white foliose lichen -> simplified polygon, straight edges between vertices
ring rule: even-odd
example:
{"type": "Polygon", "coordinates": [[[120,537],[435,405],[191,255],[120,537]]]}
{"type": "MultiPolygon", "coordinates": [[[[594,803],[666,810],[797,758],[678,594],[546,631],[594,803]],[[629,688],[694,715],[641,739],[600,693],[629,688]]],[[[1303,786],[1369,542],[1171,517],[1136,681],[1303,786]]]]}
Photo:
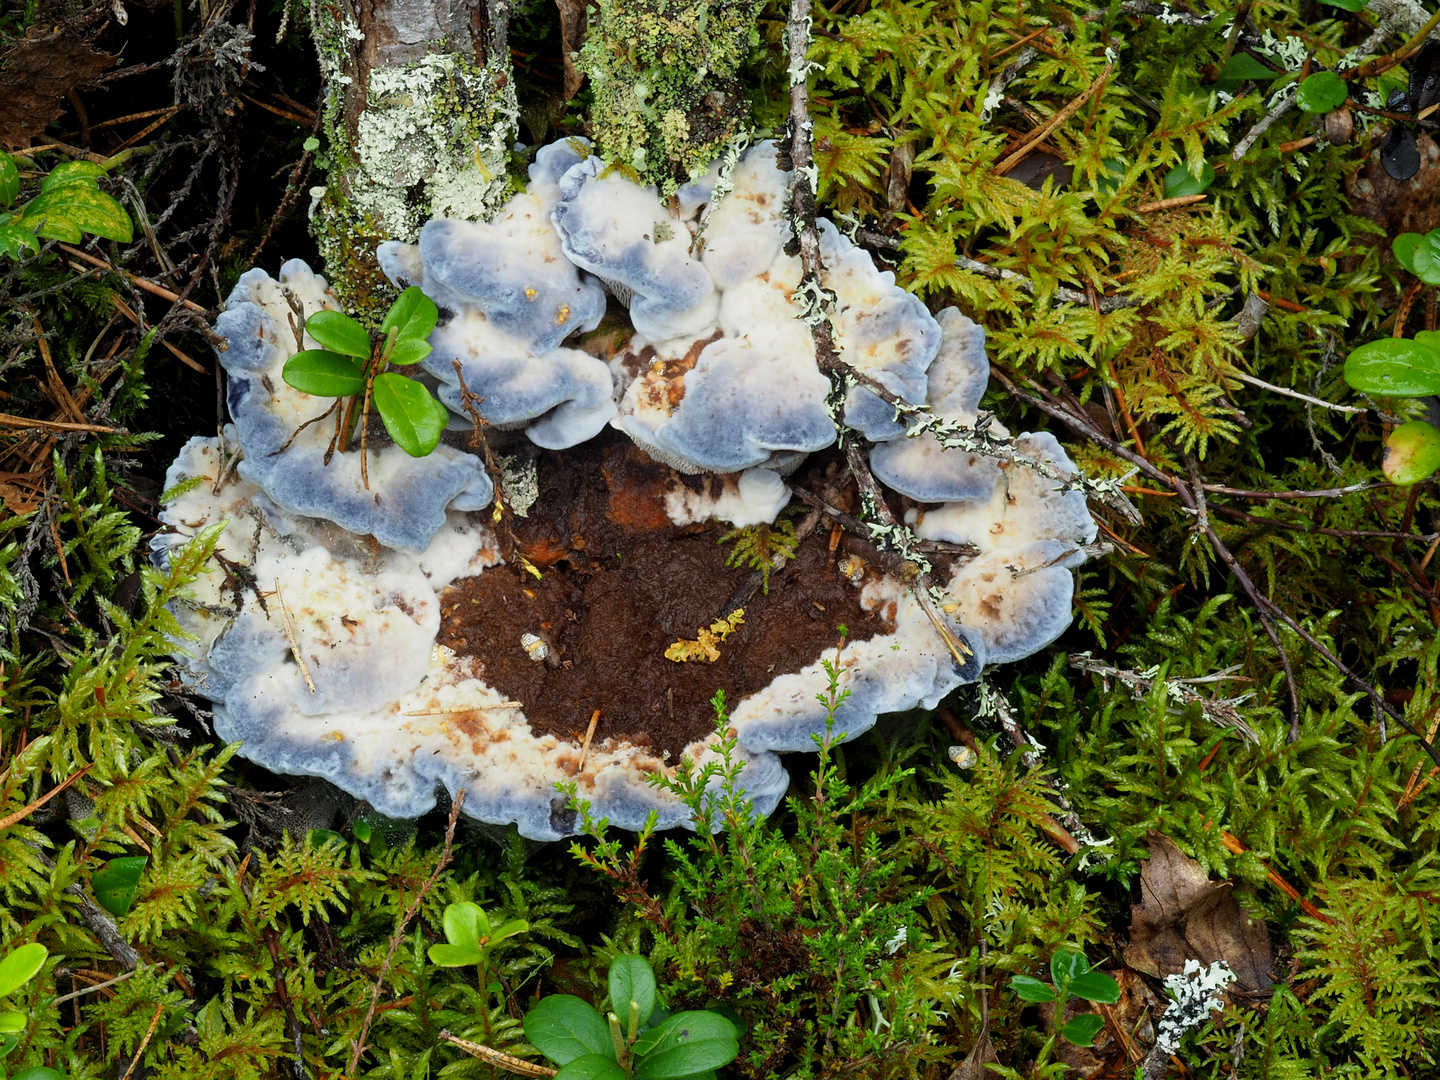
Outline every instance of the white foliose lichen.
{"type": "Polygon", "coordinates": [[[1197,960],[1187,959],[1182,973],[1167,976],[1163,984],[1173,999],[1160,1018],[1154,1052],[1166,1058],[1177,1052],[1186,1033],[1203,1025],[1214,1011],[1223,1007],[1225,991],[1237,978],[1224,960],[1218,960],[1206,967],[1197,960]]]}

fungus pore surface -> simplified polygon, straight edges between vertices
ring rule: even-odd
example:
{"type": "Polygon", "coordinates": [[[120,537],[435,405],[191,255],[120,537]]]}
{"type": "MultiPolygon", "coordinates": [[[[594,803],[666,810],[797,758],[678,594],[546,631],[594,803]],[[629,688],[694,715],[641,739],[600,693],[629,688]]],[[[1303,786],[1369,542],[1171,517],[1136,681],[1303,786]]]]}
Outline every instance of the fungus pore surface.
{"type": "MultiPolygon", "coordinates": [[[[724,689],[747,790],[759,814],[773,810],[789,782],[777,752],[808,750],[825,727],[826,662],[836,664],[847,698],[834,717],[838,737],[855,737],[885,713],[930,706],[990,663],[1023,658],[1053,641],[1070,622],[1074,574],[1096,532],[1083,495],[1052,478],[1076,468],[1050,434],[1018,435],[1005,459],[945,448],[929,434],[908,437],[893,408],[868,390],[850,389],[842,418],[867,440],[892,513],[930,543],[936,605],[972,655],[957,664],[912,592],[910,569],[836,522],[863,504],[840,451],[809,329],[797,316],[798,260],[784,253],[786,175],[761,143],[664,200],[568,140],[538,151],[528,185],[486,223],[440,218],[422,227],[417,244],[385,243],[377,257],[396,285],[419,284],[441,311],[420,379],[456,414],[434,455],[411,459],[371,421],[363,466],[358,446],[330,452],[334,420],[303,426],[329,405],[283,383],[284,360],[308,341],[302,317],[337,303],[324,282],[300,262],[244,275],[220,319],[232,422],[223,439],[192,439],[171,468],[156,562],[209,526],[224,523],[212,568],[178,612],[189,634],[183,676],[215,704],[215,732],[276,772],[324,776],[391,815],[414,816],[434,806],[439,788],[467,791],[466,812],[541,840],[569,834],[575,818],[555,784],[567,781],[616,825],[638,829],[653,810],[663,826],[686,823],[687,810],[646,781],[684,756],[705,760],[717,742],[711,698],[724,689]]],[[[953,308],[933,315],[832,226],[821,223],[827,287],[837,295],[836,336],[844,358],[897,396],[963,425],[977,425],[988,372],[982,329],[953,308]]]]}

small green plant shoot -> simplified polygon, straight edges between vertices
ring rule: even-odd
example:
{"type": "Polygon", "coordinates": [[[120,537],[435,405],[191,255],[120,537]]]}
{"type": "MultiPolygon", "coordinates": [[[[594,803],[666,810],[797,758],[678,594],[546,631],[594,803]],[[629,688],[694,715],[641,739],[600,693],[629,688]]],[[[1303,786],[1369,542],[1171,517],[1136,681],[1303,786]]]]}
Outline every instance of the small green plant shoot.
{"type": "MultiPolygon", "coordinates": [[[[40,971],[49,955],[47,947],[38,943],[30,943],[12,950],[0,962],[0,1000],[16,993],[40,971]]],[[[6,1056],[19,1045],[19,1035],[25,1030],[26,1018],[24,1013],[17,1011],[0,1011],[0,1060],[6,1056]]],[[[9,1080],[62,1080],[63,1074],[53,1069],[35,1066],[15,1074],[9,1080]]],[[[4,1067],[0,1064],[0,1080],[5,1077],[4,1067]]]]}
{"type": "MultiPolygon", "coordinates": [[[[1368,342],[1349,352],[1343,373],[1349,386],[1363,393],[1396,397],[1419,397],[1440,393],[1440,332],[1421,330],[1411,339],[1392,337],[1368,342]]],[[[1424,420],[1412,420],[1396,428],[1387,438],[1382,466],[1385,476],[1393,483],[1407,485],[1426,480],[1440,465],[1440,431],[1424,420]]],[[[1440,228],[1425,234],[1404,233],[1395,238],[1391,248],[1398,262],[1426,285],[1440,285],[1440,228]]]]}
{"type": "Polygon", "coordinates": [[[420,383],[388,368],[417,364],[433,351],[426,340],[438,321],[438,308],[414,285],[400,294],[385,316],[375,339],[358,321],[334,309],[317,312],[306,319],[305,330],[322,348],[299,351],[286,362],[282,375],[287,384],[307,394],[338,399],[332,408],[342,408],[338,449],[346,450],[357,423],[362,423],[362,455],[364,446],[364,427],[372,400],[392,440],[412,457],[424,457],[434,450],[451,418],[447,409],[420,383]]]}
{"type": "Polygon", "coordinates": [[[738,1034],[732,1021],[713,1011],[685,1011],[669,1017],[656,1003],[656,981],[649,963],[639,955],[617,955],[608,972],[610,1009],[605,1017],[587,1002],[572,995],[549,995],[528,1011],[523,1022],[527,1040],[559,1067],[555,1080],[698,1080],[715,1076],[714,1070],[732,1061],[739,1054],[738,1034]]]}
{"type": "Polygon", "coordinates": [[[1090,1046],[1104,1024],[1102,1017],[1094,1013],[1082,1014],[1061,1025],[1065,1004],[1072,997],[1093,1002],[1115,1004],[1119,1001],[1120,987],[1116,980],[1103,972],[1092,969],[1083,953],[1069,950],[1057,950],[1050,961],[1053,986],[1029,976],[1013,976],[1010,983],[1012,989],[1021,1000],[1032,1003],[1055,1003],[1054,1020],[1047,1048],[1052,1046],[1056,1034],[1077,1046],[1090,1046]]]}
{"type": "MultiPolygon", "coordinates": [[[[448,943],[430,946],[428,955],[433,964],[443,967],[476,967],[479,975],[479,984],[482,989],[491,989],[490,966],[489,961],[491,952],[498,943],[527,931],[530,926],[523,920],[511,920],[494,929],[485,911],[477,904],[468,901],[449,904],[442,917],[442,924],[448,943]]],[[[499,990],[498,983],[493,989],[499,990]]]]}
{"type": "MultiPolygon", "coordinates": [[[[0,213],[0,254],[16,260],[23,251],[39,253],[38,238],[54,239],[76,244],[81,242],[83,232],[128,244],[133,238],[133,225],[127,212],[118,201],[98,188],[98,178],[106,173],[105,166],[87,161],[69,161],[56,166],[43,180],[40,193],[15,209],[0,213]]],[[[0,153],[0,206],[8,208],[14,204],[20,193],[20,175],[15,159],[8,154],[0,153]]]]}

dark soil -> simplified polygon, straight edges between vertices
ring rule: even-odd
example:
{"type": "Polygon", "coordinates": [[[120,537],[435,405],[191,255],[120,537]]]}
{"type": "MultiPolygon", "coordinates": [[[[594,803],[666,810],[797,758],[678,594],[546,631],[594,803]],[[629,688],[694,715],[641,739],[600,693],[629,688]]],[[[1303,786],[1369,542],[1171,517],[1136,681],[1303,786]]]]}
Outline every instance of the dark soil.
{"type": "Polygon", "coordinates": [[[715,726],[711,698],[722,688],[731,707],[784,673],[800,670],[838,642],[837,626],[848,626],[850,640],[862,640],[893,629],[882,616],[861,609],[858,590],[839,572],[829,529],[822,527],[798,547],[797,557],[772,576],[768,596],[752,586],[752,572],[724,565],[732,546],[716,542],[729,527],[712,523],[675,527],[665,514],[664,495],[681,484],[719,483],[709,477],[683,477],[655,462],[619,435],[539,458],[540,500],[513,526],[518,549],[544,573],[539,581],[512,563],[459,582],[443,594],[440,643],[484,663],[484,680],[510,698],[522,701],[534,731],[581,740],[595,709],[601,711],[594,739],[623,738],[672,758],[715,726]],[[744,608],[744,622],[720,647],[721,659],[713,663],[665,660],[664,650],[739,606],[744,608]],[[551,654],[546,662],[534,661],[519,640],[527,633],[545,638],[551,654]]]}

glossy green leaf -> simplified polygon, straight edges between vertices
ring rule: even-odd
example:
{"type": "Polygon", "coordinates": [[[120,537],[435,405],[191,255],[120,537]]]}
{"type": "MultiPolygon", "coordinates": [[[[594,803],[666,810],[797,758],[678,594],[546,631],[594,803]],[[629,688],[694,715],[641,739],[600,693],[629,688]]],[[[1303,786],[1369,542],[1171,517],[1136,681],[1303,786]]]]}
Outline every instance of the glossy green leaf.
{"type": "Polygon", "coordinates": [[[1091,970],[1072,978],[1067,987],[1068,993],[1072,996],[1081,998],[1088,1001],[1109,1004],[1118,1003],[1120,995],[1120,986],[1115,979],[1101,971],[1091,970]]]}
{"type": "Polygon", "coordinates": [[[19,1042],[18,1036],[9,1034],[0,1034],[0,1058],[4,1057],[17,1047],[19,1042]]]}
{"type": "Polygon", "coordinates": [[[371,839],[373,834],[372,825],[366,820],[361,818],[354,821],[351,828],[352,834],[356,840],[362,843],[368,843],[371,839]]]}
{"type": "Polygon", "coordinates": [[[530,925],[524,920],[511,920],[494,929],[489,936],[489,942],[493,944],[528,931],[530,925]]]}
{"type": "Polygon", "coordinates": [[[296,354],[287,360],[282,370],[282,378],[289,386],[308,394],[324,397],[348,397],[361,392],[365,383],[362,365],[351,357],[325,350],[307,350],[296,354]]]}
{"type": "Polygon", "coordinates": [[[313,849],[319,849],[334,845],[345,845],[345,838],[337,832],[327,829],[315,828],[307,831],[306,838],[307,845],[313,849]]]}
{"type": "Polygon", "coordinates": [[[1088,961],[1082,953],[1072,950],[1061,949],[1055,952],[1052,956],[1050,967],[1053,982],[1058,989],[1064,989],[1075,978],[1091,970],[1088,961]]]}
{"type": "Polygon", "coordinates": [[[391,307],[381,325],[380,332],[382,337],[394,327],[397,342],[426,339],[433,330],[438,320],[438,307],[419,287],[411,286],[404,290],[391,307]]]}
{"type": "Polygon", "coordinates": [[[1410,485],[1427,479],[1440,468],[1440,430],[1422,420],[1412,420],[1394,429],[1386,440],[1382,469],[1387,479],[1398,485],[1410,485]]]}
{"type": "Polygon", "coordinates": [[[1096,1035],[1104,1028],[1104,1019],[1096,1013],[1087,1013],[1076,1016],[1064,1025],[1061,1030],[1062,1037],[1076,1046],[1091,1046],[1096,1035]]]}
{"type": "Polygon", "coordinates": [[[63,186],[77,183],[92,188],[97,186],[98,179],[106,174],[106,170],[97,163],[86,161],[72,161],[59,164],[48,174],[42,184],[42,191],[50,191],[63,186]]]}
{"type": "Polygon", "coordinates": [[[1369,0],[1323,0],[1323,2],[1333,7],[1352,12],[1359,12],[1363,10],[1367,7],[1369,0]]]}
{"type": "Polygon", "coordinates": [[[64,1080],[64,1074],[52,1068],[41,1066],[37,1066],[24,1069],[11,1075],[10,1080],[64,1080]]]}
{"type": "Polygon", "coordinates": [[[25,1015],[19,1012],[12,1011],[0,1012],[0,1034],[11,1034],[25,1030],[25,1015]]]}
{"type": "Polygon", "coordinates": [[[1333,72],[1321,71],[1310,75],[1299,84],[1296,93],[1296,103],[1301,110],[1311,113],[1326,113],[1344,104],[1348,96],[1348,85],[1341,77],[1333,72]]]}
{"type": "Polygon", "coordinates": [[[432,352],[432,348],[428,342],[422,339],[396,340],[391,350],[388,359],[391,364],[401,366],[416,364],[427,357],[432,352]]]}
{"type": "Polygon", "coordinates": [[[636,1054],[643,1056],[662,1053],[689,1042],[710,1041],[734,1041],[738,1038],[736,1028],[726,1017],[709,1010],[679,1012],[657,1027],[645,1032],[636,1042],[634,1048],[636,1054]]]}
{"type": "Polygon", "coordinates": [[[0,962],[0,999],[14,993],[27,982],[40,970],[49,954],[45,945],[38,943],[28,943],[8,952],[0,962]]]}
{"type": "Polygon", "coordinates": [[[438,944],[429,947],[427,954],[431,962],[441,967],[468,967],[477,965],[481,959],[480,951],[475,946],[443,944],[438,944]]]}
{"type": "Polygon", "coordinates": [[[1191,173],[1183,166],[1175,166],[1165,177],[1163,183],[1165,198],[1175,198],[1199,194],[1207,190],[1215,180],[1215,173],[1213,168],[1207,161],[1198,177],[1191,173]]]}
{"type": "Polygon", "coordinates": [[[113,197],[85,183],[72,182],[44,190],[25,206],[18,222],[20,226],[34,230],[39,236],[79,244],[82,232],[126,243],[133,239],[133,227],[128,213],[113,197]]]}
{"type": "Polygon", "coordinates": [[[107,911],[118,918],[127,914],[133,901],[140,879],[148,860],[146,856],[126,856],[112,859],[91,877],[91,887],[97,902],[107,911]]]}
{"type": "Polygon", "coordinates": [[[375,379],[372,393],[373,401],[389,434],[400,447],[413,457],[422,457],[433,451],[450,420],[450,412],[421,384],[396,373],[386,372],[375,379]]]}
{"type": "Polygon", "coordinates": [[[1351,387],[1364,393],[1398,397],[1419,396],[1440,393],[1440,352],[1429,345],[1412,339],[1386,338],[1364,344],[1351,352],[1344,365],[1344,377],[1351,387]]]}
{"type": "Polygon", "coordinates": [[[1247,53],[1237,51],[1230,58],[1218,76],[1217,82],[1229,81],[1240,82],[1269,82],[1280,76],[1277,72],[1247,53]]]}
{"type": "Polygon", "coordinates": [[[322,310],[310,316],[306,321],[305,328],[308,334],[324,349],[369,361],[372,353],[372,342],[369,334],[356,320],[341,312],[332,310],[322,310]]]}
{"type": "Polygon", "coordinates": [[[616,957],[610,966],[608,974],[608,986],[612,1008],[621,1019],[622,1024],[628,1024],[630,1003],[634,1001],[638,1006],[640,1024],[646,1022],[652,1013],[655,1002],[656,981],[649,963],[641,955],[623,954],[616,957]]]}
{"type": "MultiPolygon", "coordinates": [[[[1407,266],[1423,283],[1440,286],[1440,230],[1434,230],[1409,243],[1404,248],[1409,260],[1402,260],[1402,264],[1407,266]]],[[[1418,234],[1401,234],[1414,236],[1418,234]]]]}
{"type": "Polygon", "coordinates": [[[9,154],[0,152],[0,205],[7,206],[11,205],[18,196],[20,188],[20,181],[18,169],[13,158],[9,154]]]}
{"type": "Polygon", "coordinates": [[[447,939],[452,945],[465,946],[478,949],[491,934],[491,925],[487,915],[480,905],[467,901],[449,904],[442,917],[443,928],[447,939]]]}
{"type": "Polygon", "coordinates": [[[19,225],[5,224],[0,226],[0,254],[12,258],[18,258],[21,252],[27,250],[34,254],[39,251],[39,245],[32,231],[19,225]]]}
{"type": "Polygon", "coordinates": [[[523,1026],[527,1040],[554,1063],[562,1065],[589,1053],[615,1061],[614,1046],[607,1023],[593,1007],[578,997],[562,994],[546,996],[524,1016],[523,1026]]]}
{"type": "Polygon", "coordinates": [[[1013,976],[1010,981],[1010,987],[1022,1001],[1035,1003],[1048,1002],[1056,1000],[1056,994],[1053,988],[1037,979],[1027,976],[1013,976]]]}
{"type": "Polygon", "coordinates": [[[722,1066],[734,1060],[739,1051],[738,1042],[733,1039],[704,1039],[685,1042],[669,1049],[653,1052],[642,1059],[633,1073],[637,1080],[672,1080],[722,1066]]]}
{"type": "Polygon", "coordinates": [[[613,1059],[597,1054],[586,1054],[572,1060],[561,1067],[555,1075],[554,1080],[626,1080],[626,1074],[613,1059]]]}
{"type": "Polygon", "coordinates": [[[1416,249],[1425,239],[1420,233],[1408,232],[1396,236],[1392,242],[1392,251],[1399,263],[1406,269],[1414,272],[1413,256],[1416,249]]]}

